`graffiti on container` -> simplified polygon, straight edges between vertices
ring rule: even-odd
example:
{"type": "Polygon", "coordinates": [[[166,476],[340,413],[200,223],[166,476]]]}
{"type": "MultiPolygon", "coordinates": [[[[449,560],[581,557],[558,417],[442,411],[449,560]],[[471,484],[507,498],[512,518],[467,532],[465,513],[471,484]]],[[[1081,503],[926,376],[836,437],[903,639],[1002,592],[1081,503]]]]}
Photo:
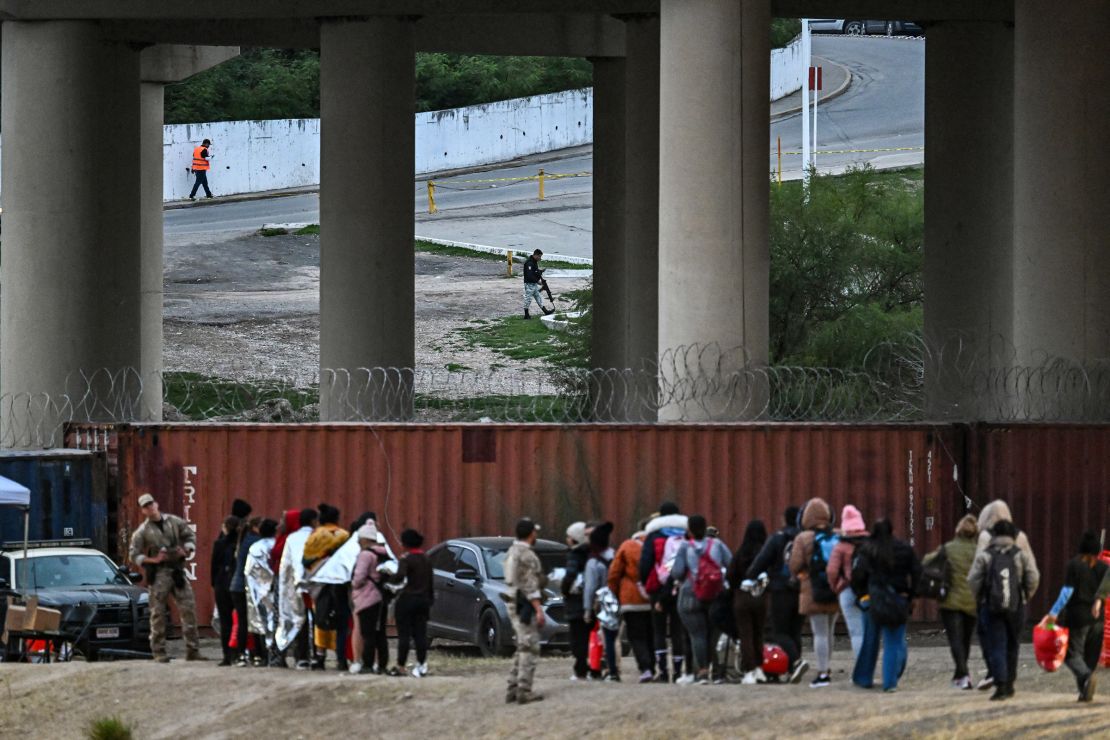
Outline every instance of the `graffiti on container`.
{"type": "Polygon", "coordinates": [[[908,512],[909,516],[908,529],[908,539],[911,546],[915,546],[914,491],[913,449],[908,450],[908,512]]]}
{"type": "MultiPolygon", "coordinates": [[[[197,473],[197,466],[184,466],[183,493],[183,517],[195,533],[197,529],[197,524],[192,518],[192,509],[196,502],[196,489],[193,478],[197,473]]],[[[186,572],[189,579],[194,581],[197,579],[196,572],[196,549],[188,556],[188,568],[186,572]]]]}

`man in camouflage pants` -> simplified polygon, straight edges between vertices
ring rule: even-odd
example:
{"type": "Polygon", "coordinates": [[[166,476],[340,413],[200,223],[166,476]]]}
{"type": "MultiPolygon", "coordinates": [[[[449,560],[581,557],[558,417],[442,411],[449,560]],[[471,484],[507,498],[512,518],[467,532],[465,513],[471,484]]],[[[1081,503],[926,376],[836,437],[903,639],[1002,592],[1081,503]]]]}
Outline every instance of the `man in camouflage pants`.
{"type": "Polygon", "coordinates": [[[516,650],[508,681],[506,702],[524,704],[541,700],[543,696],[532,691],[532,683],[540,648],[540,633],[546,622],[542,604],[542,593],[547,580],[540,561],[533,549],[539,527],[531,519],[523,518],[516,525],[516,540],[509,549],[504,566],[506,584],[511,588],[508,610],[516,638],[516,650]]]}
{"type": "Polygon", "coordinates": [[[184,570],[184,563],[196,548],[195,533],[187,522],[179,517],[160,513],[158,505],[150,493],[139,496],[138,503],[146,520],[132,534],[129,554],[131,562],[145,570],[151,614],[150,619],[150,643],[155,662],[169,663],[165,643],[169,596],[173,596],[181,618],[186,646],[186,661],[207,660],[200,654],[194,595],[184,570]]]}

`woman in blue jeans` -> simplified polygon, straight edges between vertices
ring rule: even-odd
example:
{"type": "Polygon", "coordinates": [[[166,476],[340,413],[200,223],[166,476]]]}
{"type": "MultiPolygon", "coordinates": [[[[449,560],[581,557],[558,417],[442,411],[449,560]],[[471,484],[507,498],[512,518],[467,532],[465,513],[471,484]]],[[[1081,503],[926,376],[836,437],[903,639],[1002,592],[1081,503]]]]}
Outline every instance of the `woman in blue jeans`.
{"type": "Polygon", "coordinates": [[[881,643],[883,652],[882,685],[885,692],[894,692],[907,661],[906,626],[921,573],[921,564],[909,544],[894,538],[891,523],[884,519],[874,523],[869,540],[861,546],[852,573],[852,588],[859,596],[861,608],[865,608],[864,637],[852,676],[853,683],[863,688],[872,688],[881,643]]]}

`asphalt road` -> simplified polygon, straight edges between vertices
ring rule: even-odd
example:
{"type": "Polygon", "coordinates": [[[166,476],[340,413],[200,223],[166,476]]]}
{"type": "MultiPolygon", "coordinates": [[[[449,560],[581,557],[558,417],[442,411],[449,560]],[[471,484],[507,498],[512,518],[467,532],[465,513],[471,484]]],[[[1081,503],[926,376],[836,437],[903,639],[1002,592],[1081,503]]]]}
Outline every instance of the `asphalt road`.
{"type": "MultiPolygon", "coordinates": [[[[826,105],[818,104],[817,128],[818,166],[819,171],[839,170],[849,165],[867,163],[879,167],[919,164],[923,161],[924,131],[924,82],[925,40],[920,38],[814,36],[813,53],[844,65],[852,73],[852,82],[846,92],[826,105]],[[848,153],[822,154],[821,150],[887,150],[908,147],[917,151],[868,151],[848,153]]],[[[771,125],[771,170],[776,164],[776,139],[781,136],[784,151],[801,151],[802,117],[800,113],[771,125]]],[[[784,156],[784,177],[800,177],[801,155],[784,156]]]]}
{"type": "MultiPolygon", "coordinates": [[[[542,248],[545,252],[584,256],[592,255],[591,177],[570,177],[545,181],[545,202],[538,201],[538,183],[533,180],[514,181],[503,179],[535,176],[541,166],[547,173],[568,174],[592,171],[592,155],[588,147],[554,161],[531,160],[478,173],[435,179],[438,214],[427,215],[426,182],[414,182],[414,215],[417,235],[520,249],[542,248]]],[[[923,162],[924,126],[924,40],[903,38],[814,36],[813,53],[844,65],[852,72],[852,84],[844,94],[818,108],[818,166],[821,171],[837,172],[852,164],[870,163],[874,167],[903,166],[923,162]],[[874,151],[822,154],[821,150],[891,150],[905,147],[912,151],[874,151]]],[[[166,211],[165,225],[167,243],[179,244],[222,240],[254,231],[267,222],[319,222],[319,195],[314,193],[252,201],[223,203],[166,211]]],[[[771,158],[768,172],[775,170],[777,138],[787,152],[801,150],[801,113],[770,125],[771,158]]],[[[801,176],[801,155],[784,156],[784,178],[793,179],[801,176]]]]}

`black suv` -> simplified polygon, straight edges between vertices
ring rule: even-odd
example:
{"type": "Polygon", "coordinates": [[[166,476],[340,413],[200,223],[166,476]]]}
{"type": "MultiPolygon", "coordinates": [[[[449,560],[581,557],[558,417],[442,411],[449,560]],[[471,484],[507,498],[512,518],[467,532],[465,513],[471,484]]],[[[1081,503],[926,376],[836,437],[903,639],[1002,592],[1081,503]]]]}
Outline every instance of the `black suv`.
{"type": "Polygon", "coordinates": [[[9,596],[16,596],[17,603],[37,594],[39,606],[60,610],[62,616],[60,630],[70,636],[63,648],[90,661],[110,657],[139,657],[144,653],[149,655],[150,614],[147,590],[132,583],[139,576],[122,571],[107,556],[91,547],[91,541],[64,540],[33,543],[25,564],[22,543],[7,543],[0,548],[0,625],[3,624],[9,596]]]}

